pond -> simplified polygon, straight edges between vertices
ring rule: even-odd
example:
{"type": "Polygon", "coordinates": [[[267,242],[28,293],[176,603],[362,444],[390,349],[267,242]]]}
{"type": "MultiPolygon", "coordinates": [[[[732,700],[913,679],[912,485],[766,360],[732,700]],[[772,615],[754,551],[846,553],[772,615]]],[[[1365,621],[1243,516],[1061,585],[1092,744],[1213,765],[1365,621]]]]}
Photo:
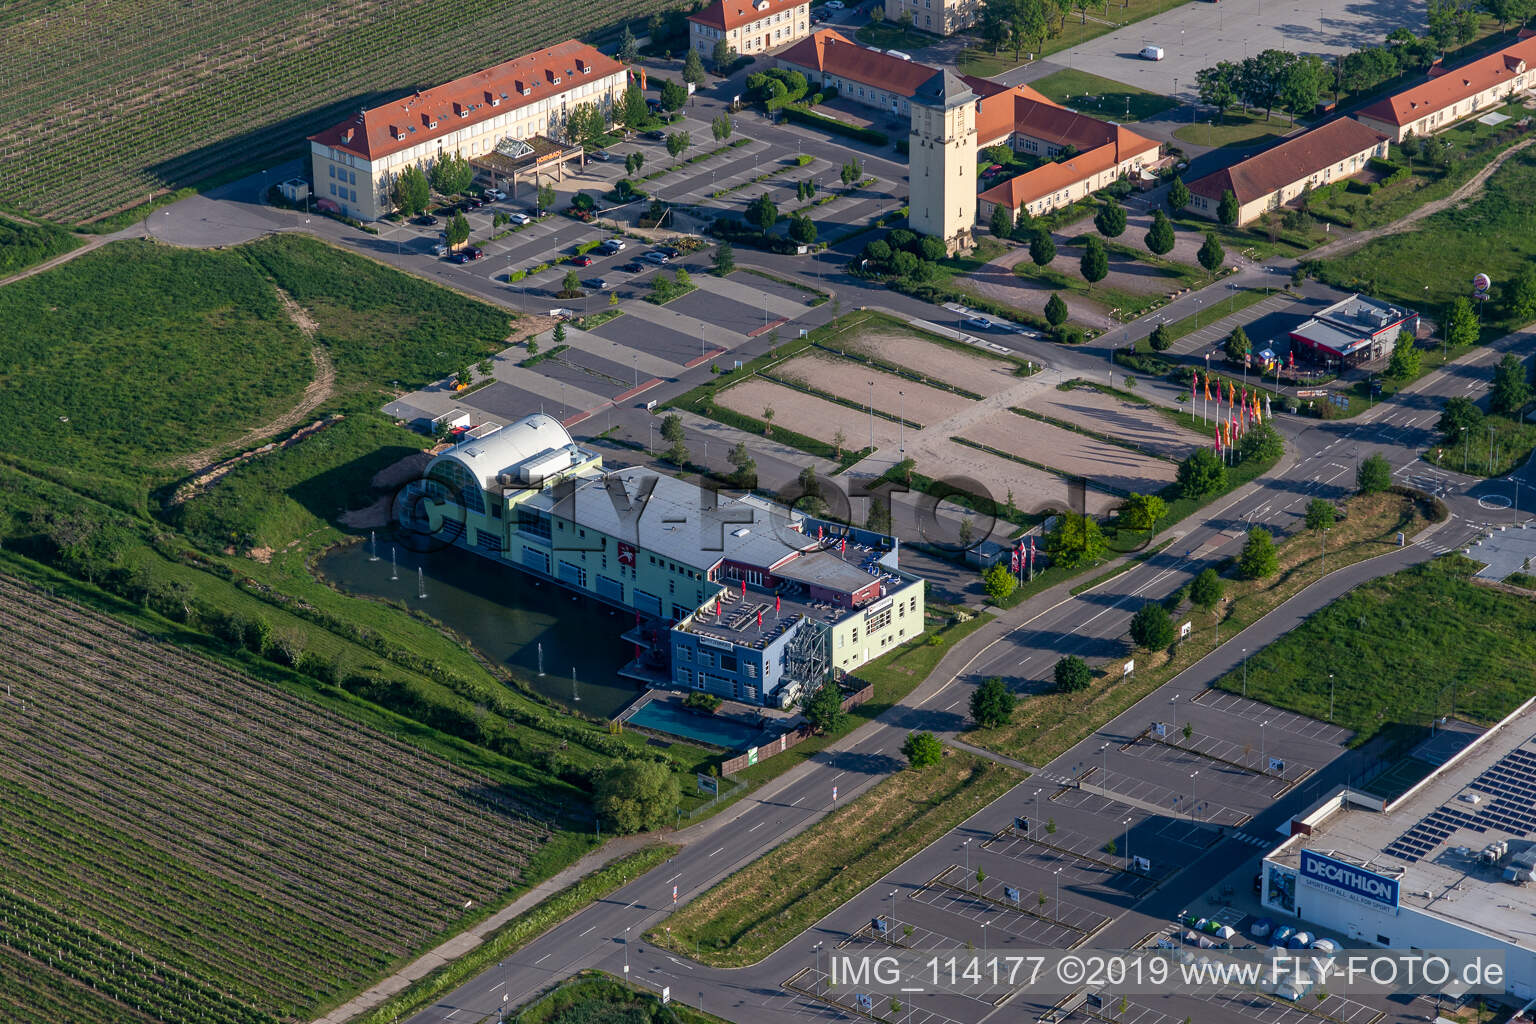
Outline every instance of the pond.
{"type": "Polygon", "coordinates": [[[612,717],[638,696],[639,685],[616,674],[634,655],[633,647],[619,638],[634,622],[632,615],[456,547],[421,555],[379,533],[375,561],[367,542],[335,549],[320,560],[317,567],[323,578],[345,592],[394,600],[421,611],[466,637],[483,656],[523,679],[533,690],[591,716],[612,717]]]}

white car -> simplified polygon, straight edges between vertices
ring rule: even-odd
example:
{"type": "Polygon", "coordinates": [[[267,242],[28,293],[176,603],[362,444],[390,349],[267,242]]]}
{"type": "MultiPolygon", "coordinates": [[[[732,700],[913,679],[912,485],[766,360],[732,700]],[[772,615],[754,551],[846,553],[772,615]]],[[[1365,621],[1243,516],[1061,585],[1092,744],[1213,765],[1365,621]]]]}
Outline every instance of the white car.
{"type": "Polygon", "coordinates": [[[978,330],[991,330],[994,326],[990,320],[984,317],[975,316],[967,318],[963,321],[963,325],[970,328],[978,330]]]}
{"type": "Polygon", "coordinates": [[[497,188],[490,188],[485,191],[485,197],[491,201],[503,201],[508,197],[504,191],[497,188]]]}
{"type": "Polygon", "coordinates": [[[1162,47],[1154,46],[1148,46],[1143,48],[1139,52],[1139,56],[1144,59],[1154,61],[1159,61],[1163,60],[1165,56],[1165,52],[1162,47]]]}
{"type": "Polygon", "coordinates": [[[661,252],[653,250],[644,254],[641,259],[660,265],[670,262],[670,258],[665,254],[661,252]]]}
{"type": "Polygon", "coordinates": [[[842,10],[845,6],[843,0],[829,0],[824,6],[829,10],[842,10]]]}
{"type": "Polygon", "coordinates": [[[627,246],[626,241],[620,238],[611,238],[604,242],[601,248],[610,253],[617,253],[623,251],[627,246]]]}
{"type": "Polygon", "coordinates": [[[531,218],[527,214],[517,212],[509,214],[509,220],[512,224],[519,225],[525,225],[531,222],[531,218]]]}

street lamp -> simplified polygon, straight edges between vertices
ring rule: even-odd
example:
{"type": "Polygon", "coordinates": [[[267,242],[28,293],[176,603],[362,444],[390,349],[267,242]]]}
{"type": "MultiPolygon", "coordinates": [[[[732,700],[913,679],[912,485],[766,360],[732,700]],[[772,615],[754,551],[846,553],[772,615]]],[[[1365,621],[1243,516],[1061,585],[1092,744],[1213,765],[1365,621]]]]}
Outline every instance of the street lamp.
{"type": "Polygon", "coordinates": [[[1518,506],[1518,500],[1520,480],[1517,476],[1511,475],[1507,480],[1513,483],[1514,487],[1514,492],[1512,508],[1514,514],[1513,518],[1513,522],[1518,524],[1520,520],[1520,512],[1518,506]]]}
{"type": "Polygon", "coordinates": [[[873,393],[874,381],[870,379],[869,383],[870,395],[868,411],[869,423],[869,449],[874,450],[873,439],[873,393]]]}
{"type": "Polygon", "coordinates": [[[962,841],[962,847],[965,858],[965,866],[966,876],[969,877],[969,870],[968,847],[972,839],[968,838],[962,841]]]}
{"type": "Polygon", "coordinates": [[[625,978],[627,983],[630,970],[628,954],[628,950],[630,926],[625,926],[624,949],[624,964],[623,971],[625,978]]]}
{"type": "Polygon", "coordinates": [[[1041,789],[1037,788],[1034,792],[1034,798],[1036,813],[1036,819],[1037,825],[1042,824],[1040,821],[1040,804],[1039,804],[1041,789]]]}
{"type": "Polygon", "coordinates": [[[1246,648],[1242,648],[1243,664],[1243,685],[1242,693],[1244,698],[1246,698],[1247,670],[1247,665],[1248,661],[1246,648]]]}
{"type": "Polygon", "coordinates": [[[1263,773],[1268,775],[1268,766],[1265,754],[1265,744],[1266,734],[1265,730],[1268,724],[1267,720],[1261,722],[1260,726],[1261,746],[1261,762],[1260,766],[1263,773]]]}
{"type": "Polygon", "coordinates": [[[1060,883],[1059,876],[1063,868],[1059,867],[1053,872],[1055,879],[1055,900],[1053,908],[1053,915],[1054,923],[1059,924],[1059,903],[1060,883]]]}
{"type": "Polygon", "coordinates": [[[899,390],[898,395],[900,400],[899,427],[899,452],[901,457],[904,458],[904,391],[899,390]]]}
{"type": "Polygon", "coordinates": [[[990,922],[988,921],[983,921],[982,925],[983,951],[984,955],[987,950],[987,945],[986,930],[990,922]]]}
{"type": "Polygon", "coordinates": [[[816,966],[815,971],[818,978],[821,974],[819,962],[819,952],[823,943],[819,941],[813,946],[813,952],[816,958],[816,966]]]}
{"type": "Polygon", "coordinates": [[[1330,701],[1329,720],[1331,723],[1334,713],[1334,696],[1335,692],[1334,683],[1334,673],[1329,672],[1330,696],[1330,701]]]}
{"type": "Polygon", "coordinates": [[[891,928],[894,928],[896,923],[896,917],[895,910],[896,898],[899,892],[897,889],[893,889],[888,896],[890,896],[892,909],[891,914],[891,928]]]}
{"type": "Polygon", "coordinates": [[[1102,744],[1100,749],[1101,757],[1101,776],[1107,779],[1107,750],[1109,746],[1108,742],[1102,744]]]}
{"type": "Polygon", "coordinates": [[[1197,770],[1191,773],[1189,777],[1191,785],[1191,817],[1192,823],[1196,818],[1197,810],[1196,787],[1196,781],[1199,771],[1197,770]]]}

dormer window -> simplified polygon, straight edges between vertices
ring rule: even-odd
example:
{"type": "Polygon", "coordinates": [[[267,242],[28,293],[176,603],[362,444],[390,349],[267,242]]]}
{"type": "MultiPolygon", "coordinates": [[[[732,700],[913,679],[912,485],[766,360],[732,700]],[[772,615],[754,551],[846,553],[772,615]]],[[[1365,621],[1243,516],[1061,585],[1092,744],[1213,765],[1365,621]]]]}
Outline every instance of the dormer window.
{"type": "Polygon", "coordinates": [[[576,70],[584,74],[591,72],[591,67],[585,59],[578,56],[575,60],[576,70]]]}
{"type": "Polygon", "coordinates": [[[521,80],[515,81],[515,89],[519,95],[526,96],[530,94],[532,90],[532,83],[521,80]]]}
{"type": "Polygon", "coordinates": [[[438,125],[435,115],[423,113],[422,118],[424,123],[429,130],[435,130],[438,125]]]}
{"type": "Polygon", "coordinates": [[[556,85],[561,84],[561,78],[553,69],[548,69],[546,72],[546,76],[552,85],[556,85]]]}
{"type": "Polygon", "coordinates": [[[492,91],[485,91],[484,95],[485,101],[493,107],[499,106],[500,96],[492,91]]]}
{"type": "Polygon", "coordinates": [[[391,126],[390,130],[392,137],[398,141],[404,139],[406,135],[406,129],[402,126],[391,126]]]}

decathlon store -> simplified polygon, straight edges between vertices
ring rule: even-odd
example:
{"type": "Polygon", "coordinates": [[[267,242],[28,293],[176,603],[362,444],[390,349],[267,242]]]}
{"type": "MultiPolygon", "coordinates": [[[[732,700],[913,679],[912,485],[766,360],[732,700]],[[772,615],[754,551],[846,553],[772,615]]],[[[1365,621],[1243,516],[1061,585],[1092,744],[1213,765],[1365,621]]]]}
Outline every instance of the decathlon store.
{"type": "Polygon", "coordinates": [[[1341,788],[1291,823],[1292,835],[1264,858],[1263,903],[1276,919],[1352,946],[1376,946],[1405,951],[1496,949],[1504,955],[1508,994],[1523,1002],[1536,996],[1536,801],[1536,712],[1532,701],[1471,742],[1406,794],[1386,806],[1380,797],[1341,788]]]}

